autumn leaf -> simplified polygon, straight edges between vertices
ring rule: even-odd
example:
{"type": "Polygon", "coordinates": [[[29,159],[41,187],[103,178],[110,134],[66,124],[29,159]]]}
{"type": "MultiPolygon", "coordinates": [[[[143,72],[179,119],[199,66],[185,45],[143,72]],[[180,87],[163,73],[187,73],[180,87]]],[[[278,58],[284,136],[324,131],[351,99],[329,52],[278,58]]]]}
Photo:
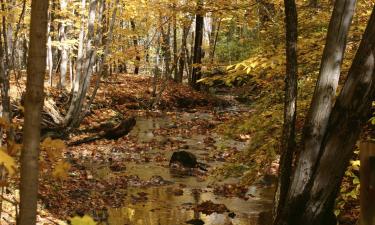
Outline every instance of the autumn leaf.
{"type": "Polygon", "coordinates": [[[62,161],[60,161],[55,165],[54,170],[52,174],[55,178],[63,180],[67,178],[68,176],[68,171],[70,170],[71,166],[68,162],[62,161]]]}
{"type": "Polygon", "coordinates": [[[14,159],[5,152],[3,148],[0,148],[0,164],[4,165],[4,166],[7,170],[10,175],[13,175],[15,172],[16,165],[14,159]]]}
{"type": "Polygon", "coordinates": [[[6,128],[10,127],[9,126],[9,123],[5,118],[1,117],[0,118],[0,126],[6,128]]]}
{"type": "Polygon", "coordinates": [[[58,139],[54,139],[54,140],[49,137],[45,139],[41,144],[41,148],[45,149],[50,148],[52,148],[58,150],[62,150],[66,147],[64,142],[62,140],[58,139]]]}
{"type": "Polygon", "coordinates": [[[45,150],[47,154],[52,160],[56,160],[60,155],[61,151],[66,148],[65,143],[61,140],[57,139],[53,140],[49,137],[48,136],[41,144],[41,149],[45,150]]]}
{"type": "Polygon", "coordinates": [[[70,219],[71,224],[74,225],[94,225],[98,224],[90,217],[91,216],[85,215],[82,217],[76,216],[70,219]]]}
{"type": "Polygon", "coordinates": [[[20,152],[22,147],[22,145],[20,144],[18,144],[13,141],[9,141],[8,144],[7,153],[12,156],[13,156],[20,152]]]}

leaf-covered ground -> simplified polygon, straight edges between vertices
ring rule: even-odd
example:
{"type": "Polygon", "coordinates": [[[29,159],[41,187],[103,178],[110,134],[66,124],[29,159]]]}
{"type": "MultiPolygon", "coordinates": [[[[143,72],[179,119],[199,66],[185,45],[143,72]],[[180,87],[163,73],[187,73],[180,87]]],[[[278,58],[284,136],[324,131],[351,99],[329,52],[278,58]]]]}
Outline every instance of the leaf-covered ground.
{"type": "MultiPolygon", "coordinates": [[[[40,179],[40,224],[50,224],[52,220],[63,222],[74,216],[88,214],[103,224],[114,216],[108,215],[108,210],[119,209],[129,205],[147,205],[159,200],[150,191],[156,188],[175,196],[177,202],[197,194],[207,197],[209,201],[187,202],[161,210],[157,207],[141,211],[157,211],[170,210],[176,207],[187,215],[191,212],[210,212],[208,216],[215,212],[225,215],[226,220],[250,221],[246,212],[256,203],[265,205],[254,212],[271,208],[272,188],[264,193],[248,189],[250,185],[239,181],[242,174],[231,173],[226,174],[224,164],[237,165],[237,160],[249,144],[250,136],[245,133],[229,137],[225,136],[220,127],[232,118],[244,118],[250,116],[250,107],[239,104],[230,96],[219,98],[203,92],[197,92],[186,86],[169,82],[158,103],[156,109],[151,109],[152,101],[152,78],[118,74],[116,78],[107,80],[99,91],[91,112],[84,120],[79,130],[71,133],[64,143],[67,145],[72,142],[95,134],[95,128],[106,122],[136,116],[137,124],[130,134],[117,140],[100,139],[94,142],[71,147],[63,147],[61,141],[45,140],[42,145],[40,179]],[[178,150],[192,151],[200,161],[208,165],[208,172],[195,169],[180,177],[169,170],[169,160],[172,153],[178,150]],[[245,208],[235,207],[230,203],[222,203],[230,199],[245,208]]],[[[63,114],[67,102],[66,95],[55,89],[49,87],[48,96],[52,97],[63,114]]],[[[13,178],[8,197],[12,198],[17,195],[14,188],[19,180],[13,178]]],[[[9,208],[10,212],[7,219],[11,225],[13,210],[9,208]]],[[[125,222],[120,224],[134,224],[122,217],[125,222]]],[[[273,184],[259,182],[258,186],[273,184]]],[[[264,163],[262,167],[264,172],[268,164],[264,163]]],[[[257,162],[262,164],[262,159],[263,155],[257,162]]],[[[246,165],[238,163],[239,168],[246,165]]],[[[158,90],[164,84],[159,83],[158,90]]],[[[253,215],[252,220],[258,217],[253,215]]],[[[182,225],[186,221],[180,221],[182,225]]]]}

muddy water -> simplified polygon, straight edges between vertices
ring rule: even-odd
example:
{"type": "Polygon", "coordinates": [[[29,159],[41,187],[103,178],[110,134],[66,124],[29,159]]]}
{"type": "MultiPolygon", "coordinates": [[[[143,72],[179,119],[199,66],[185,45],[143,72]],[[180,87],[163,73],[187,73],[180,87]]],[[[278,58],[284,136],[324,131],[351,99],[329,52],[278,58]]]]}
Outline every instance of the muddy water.
{"type": "MultiPolygon", "coordinates": [[[[259,225],[268,224],[270,217],[269,212],[272,207],[273,188],[259,188],[255,186],[249,187],[248,193],[249,199],[246,200],[235,197],[231,198],[222,197],[214,194],[211,186],[226,183],[233,183],[237,180],[233,178],[225,180],[217,181],[214,177],[208,176],[205,180],[195,176],[177,176],[172,173],[168,167],[168,162],[160,163],[151,162],[149,163],[128,163],[126,171],[127,175],[135,175],[144,180],[148,180],[156,176],[160,176],[165,180],[172,182],[170,185],[156,186],[147,188],[129,187],[124,190],[126,197],[123,208],[116,208],[108,209],[108,219],[107,224],[114,225],[181,225],[192,219],[201,222],[195,224],[223,225],[259,225]],[[218,204],[224,204],[229,210],[229,212],[222,214],[215,213],[208,215],[197,212],[194,207],[203,202],[209,200],[218,204]],[[175,194],[176,189],[180,191],[180,194],[175,194]]],[[[166,127],[175,126],[168,116],[155,118],[138,118],[136,126],[129,135],[137,138],[139,142],[163,141],[165,137],[156,135],[154,130],[166,127]]],[[[204,161],[208,153],[204,141],[205,136],[197,134],[188,137],[176,135],[173,139],[180,140],[185,142],[189,151],[195,154],[201,161],[210,165],[210,170],[224,163],[211,160],[204,161]]],[[[246,147],[246,143],[226,139],[217,134],[211,134],[215,141],[214,145],[217,147],[224,146],[235,146],[238,150],[242,150],[246,147]]],[[[211,120],[212,115],[204,113],[183,113],[180,119],[184,120],[199,119],[211,120]]],[[[161,149],[153,149],[147,154],[154,155],[163,155],[167,160],[171,156],[172,152],[161,149]]]]}

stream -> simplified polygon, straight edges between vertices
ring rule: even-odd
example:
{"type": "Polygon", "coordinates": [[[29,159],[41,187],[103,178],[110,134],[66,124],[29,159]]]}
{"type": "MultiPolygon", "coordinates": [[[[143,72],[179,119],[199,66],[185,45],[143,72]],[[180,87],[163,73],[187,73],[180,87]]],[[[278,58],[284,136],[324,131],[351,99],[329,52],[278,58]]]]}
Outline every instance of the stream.
{"type": "MultiPolygon", "coordinates": [[[[141,187],[135,184],[123,189],[125,198],[123,207],[117,208],[110,208],[106,210],[106,224],[113,225],[175,225],[190,224],[227,225],[265,225],[269,223],[271,217],[269,212],[272,207],[274,188],[268,187],[250,186],[247,191],[246,198],[220,196],[214,193],[214,185],[220,185],[236,183],[239,178],[231,178],[219,180],[210,174],[211,170],[222,165],[224,160],[215,160],[212,156],[213,149],[233,147],[237,151],[243,151],[249,143],[225,138],[216,133],[192,132],[196,127],[190,127],[189,122],[180,128],[184,132],[177,132],[170,136],[158,131],[165,129],[177,129],[179,121],[213,121],[217,120],[212,113],[198,112],[190,113],[179,113],[174,117],[163,115],[159,117],[138,117],[136,125],[129,135],[129,139],[136,139],[138,143],[143,144],[151,143],[149,149],[145,150],[148,158],[161,158],[165,160],[153,160],[141,163],[128,160],[125,172],[127,176],[135,176],[142,180],[160,179],[167,184],[147,187],[141,187]],[[154,142],[163,144],[169,141],[183,143],[183,148],[197,156],[198,160],[210,166],[207,177],[182,175],[175,174],[169,169],[168,164],[173,151],[156,147],[152,147],[154,142]],[[216,204],[224,204],[229,211],[222,213],[213,212],[207,215],[198,211],[197,206],[206,201],[211,201],[216,204]],[[207,142],[207,135],[211,137],[207,142]]],[[[114,152],[112,158],[129,158],[131,153],[123,152],[114,152]]],[[[239,113],[237,108],[228,108],[224,113],[232,113],[234,117],[239,113]]]]}

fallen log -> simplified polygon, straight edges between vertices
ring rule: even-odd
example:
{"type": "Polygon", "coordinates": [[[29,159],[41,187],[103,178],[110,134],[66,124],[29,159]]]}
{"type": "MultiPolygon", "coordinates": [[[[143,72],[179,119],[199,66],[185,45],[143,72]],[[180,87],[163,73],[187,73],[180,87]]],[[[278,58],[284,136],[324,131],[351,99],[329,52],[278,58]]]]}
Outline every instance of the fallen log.
{"type": "Polygon", "coordinates": [[[85,143],[89,143],[97,140],[102,139],[116,140],[128,134],[133,128],[136,124],[136,120],[135,117],[130,117],[130,118],[123,120],[117,125],[112,128],[104,130],[100,132],[96,135],[87,137],[73,142],[68,143],[68,146],[76,146],[85,143]]]}

